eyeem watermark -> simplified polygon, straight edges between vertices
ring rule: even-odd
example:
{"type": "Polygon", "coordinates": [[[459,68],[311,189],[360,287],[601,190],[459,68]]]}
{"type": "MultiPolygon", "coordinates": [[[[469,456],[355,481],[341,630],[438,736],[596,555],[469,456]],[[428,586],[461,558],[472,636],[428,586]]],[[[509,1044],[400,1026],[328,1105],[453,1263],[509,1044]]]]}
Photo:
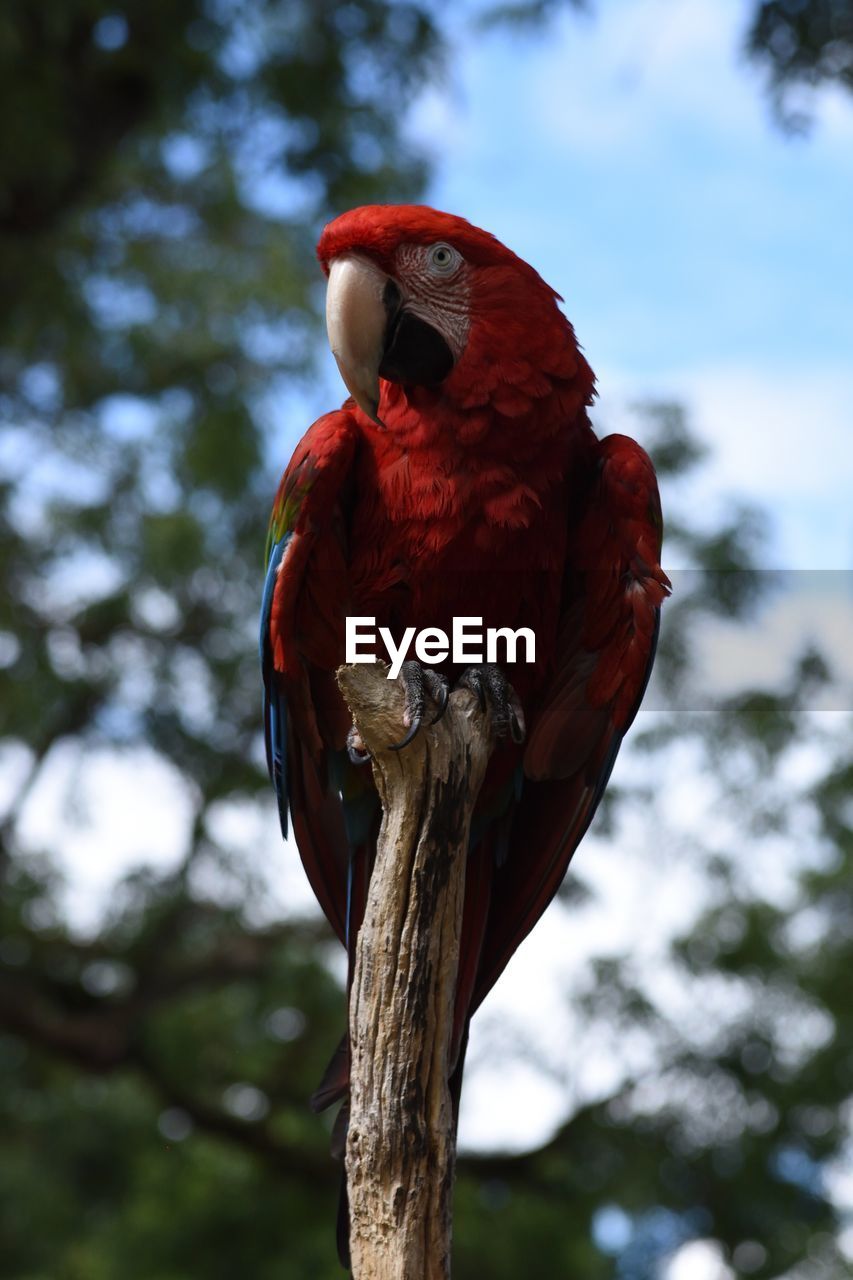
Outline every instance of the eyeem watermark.
{"type": "Polygon", "coordinates": [[[397,678],[412,644],[417,661],[427,665],[436,665],[450,658],[454,664],[465,665],[500,662],[511,665],[521,660],[530,665],[535,662],[535,634],[531,628],[483,628],[483,617],[463,616],[453,618],[451,636],[439,628],[430,627],[417,631],[415,627],[407,627],[397,645],[389,628],[376,626],[375,616],[347,616],[345,659],[348,664],[377,662],[374,650],[378,639],[382,642],[390,660],[388,678],[397,678]],[[519,641],[524,643],[524,658],[518,658],[519,641]]]}

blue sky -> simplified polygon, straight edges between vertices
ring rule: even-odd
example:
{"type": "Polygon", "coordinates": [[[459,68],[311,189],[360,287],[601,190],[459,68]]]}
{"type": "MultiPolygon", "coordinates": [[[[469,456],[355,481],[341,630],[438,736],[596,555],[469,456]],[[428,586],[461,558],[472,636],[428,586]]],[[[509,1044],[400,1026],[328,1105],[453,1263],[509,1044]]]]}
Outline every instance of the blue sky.
{"type": "Polygon", "coordinates": [[[567,12],[542,35],[461,33],[446,83],[426,93],[412,117],[413,134],[428,145],[437,166],[428,199],[492,230],[535,266],[566,298],[566,309],[599,376],[602,422],[617,425],[625,404],[650,395],[683,398],[715,453],[698,498],[709,503],[735,489],[772,508],[776,530],[770,563],[787,568],[850,568],[853,557],[851,406],[853,402],[853,100],[829,92],[814,101],[815,125],[808,140],[786,138],[773,124],[761,77],[739,54],[746,7],[732,0],[602,0],[592,16],[567,12]]]}

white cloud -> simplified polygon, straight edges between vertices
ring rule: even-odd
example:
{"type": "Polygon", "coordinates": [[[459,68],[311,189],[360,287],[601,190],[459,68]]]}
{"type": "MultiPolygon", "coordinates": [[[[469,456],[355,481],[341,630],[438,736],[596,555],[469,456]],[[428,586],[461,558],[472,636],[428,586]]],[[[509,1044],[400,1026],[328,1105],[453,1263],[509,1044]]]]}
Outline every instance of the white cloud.
{"type": "Polygon", "coordinates": [[[711,464],[719,484],[733,490],[745,489],[773,505],[784,495],[813,499],[841,501],[853,487],[853,371],[812,366],[785,370],[754,364],[683,369],[660,374],[660,381],[693,408],[695,426],[713,448],[711,464]]]}
{"type": "Polygon", "coordinates": [[[68,879],[67,908],[72,925],[83,931],[97,927],[118,877],[140,864],[167,870],[177,864],[185,848],[192,818],[192,800],[178,772],[152,750],[137,748],[121,752],[102,749],[85,754],[63,743],[53,751],[22,811],[19,833],[23,846],[49,852],[68,879]]]}
{"type": "Polygon", "coordinates": [[[745,132],[756,138],[764,134],[766,113],[752,76],[737,64],[741,6],[725,0],[683,0],[676,6],[668,0],[643,0],[630,6],[602,7],[593,23],[581,23],[569,14],[557,28],[557,37],[550,42],[531,99],[543,136],[557,145],[569,144],[573,150],[595,154],[621,152],[636,160],[638,144],[645,150],[665,145],[665,134],[690,127],[736,135],[742,143],[745,132]]]}
{"type": "Polygon", "coordinates": [[[750,623],[737,625],[710,619],[696,638],[698,643],[696,688],[700,709],[713,708],[717,699],[749,687],[777,690],[788,681],[794,660],[808,647],[816,647],[826,657],[835,678],[830,685],[816,689],[809,709],[817,711],[853,711],[853,652],[850,641],[853,634],[853,575],[792,574],[788,590],[750,623]]]}
{"type": "Polygon", "coordinates": [[[663,1272],[664,1280],[734,1280],[734,1273],[724,1262],[721,1246],[714,1240],[698,1240],[690,1242],[679,1249],[665,1267],[663,1272]]]}
{"type": "MultiPolygon", "coordinates": [[[[604,388],[596,415],[603,431],[623,430],[636,435],[637,421],[632,406],[646,400],[680,401],[687,409],[691,426],[710,449],[708,459],[688,484],[691,510],[699,516],[711,516],[727,495],[758,503],[770,519],[772,541],[768,557],[760,567],[799,570],[845,571],[853,567],[853,517],[849,501],[853,477],[853,369],[811,364],[786,369],[758,360],[751,363],[690,364],[687,360],[639,379],[610,364],[599,370],[600,385],[604,388]]],[[[664,485],[663,498],[666,515],[667,489],[664,485]]]]}

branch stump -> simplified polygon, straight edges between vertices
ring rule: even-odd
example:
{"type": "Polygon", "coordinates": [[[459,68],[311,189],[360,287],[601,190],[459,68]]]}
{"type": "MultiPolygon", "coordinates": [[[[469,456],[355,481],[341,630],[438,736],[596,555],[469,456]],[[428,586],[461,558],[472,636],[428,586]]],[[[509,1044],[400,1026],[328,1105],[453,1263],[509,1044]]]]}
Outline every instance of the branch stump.
{"type": "Polygon", "coordinates": [[[349,1009],[351,1056],[350,1116],[345,1159],[350,1211],[350,1248],[353,1280],[449,1280],[455,1140],[448,1076],[470,820],[494,743],[491,719],[468,690],[453,691],[443,718],[398,753],[388,747],[403,736],[404,691],[398,681],[386,679],[387,667],[378,663],[344,666],[336,672],[339,685],[371,760],[383,815],[364,919],[358,939],[349,1009]]]}

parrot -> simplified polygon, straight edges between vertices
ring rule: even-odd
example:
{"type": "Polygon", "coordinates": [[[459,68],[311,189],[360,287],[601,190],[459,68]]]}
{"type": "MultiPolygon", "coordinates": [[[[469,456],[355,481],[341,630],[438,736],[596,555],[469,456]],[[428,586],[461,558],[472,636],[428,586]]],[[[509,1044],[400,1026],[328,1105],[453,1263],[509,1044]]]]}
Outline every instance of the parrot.
{"type": "MultiPolygon", "coordinates": [[[[428,726],[427,707],[443,712],[451,686],[465,685],[489,709],[500,743],[490,762],[471,822],[449,1078],[456,1117],[470,1019],[557,891],[600,802],[624,736],[634,720],[649,679],[669,580],[661,568],[662,516],[655,471],[644,448],[623,433],[597,438],[589,419],[596,381],[554,288],[496,237],[459,216],[414,203],[360,206],[333,219],[322,231],[316,251],[325,278],[328,343],[349,395],[340,407],[319,417],[298,443],[275,495],[267,541],[260,632],[266,752],[283,835],[292,830],[313,893],[353,964],[382,813],[367,756],[336,684],[335,671],[344,662],[346,618],[369,617],[398,637],[409,627],[451,630],[454,617],[481,616],[485,627],[533,630],[536,661],[515,664],[510,676],[498,663],[422,665],[408,657],[400,669],[406,705],[400,750],[428,726]]],[[[342,1100],[345,1126],[350,1056],[345,1035],[311,1101],[316,1110],[342,1100]]],[[[338,1222],[339,1252],[347,1265],[346,1200],[338,1222]]]]}

